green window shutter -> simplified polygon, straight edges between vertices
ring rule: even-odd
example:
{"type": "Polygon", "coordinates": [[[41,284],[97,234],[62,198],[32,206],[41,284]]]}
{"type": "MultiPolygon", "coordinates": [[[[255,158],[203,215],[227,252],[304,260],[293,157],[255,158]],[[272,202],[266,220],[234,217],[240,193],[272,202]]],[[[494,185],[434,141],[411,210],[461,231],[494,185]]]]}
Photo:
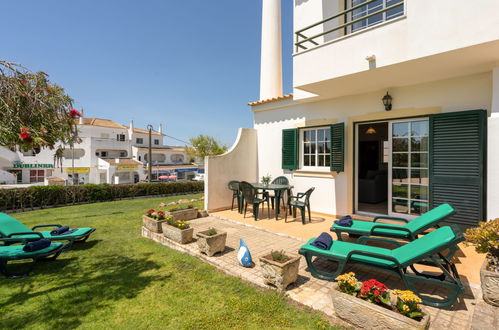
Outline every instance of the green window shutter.
{"type": "Polygon", "coordinates": [[[343,122],[331,125],[330,130],[331,149],[330,150],[331,159],[330,166],[331,171],[342,172],[344,171],[344,147],[345,143],[344,139],[345,131],[345,126],[343,122]]]}
{"type": "Polygon", "coordinates": [[[292,170],[298,168],[298,129],[294,128],[295,129],[286,129],[282,130],[282,169],[290,169],[292,170]]]}
{"type": "Polygon", "coordinates": [[[437,114],[430,116],[430,151],[429,158],[430,180],[430,207],[433,208],[444,203],[449,203],[458,211],[452,216],[446,221],[463,226],[472,226],[485,219],[486,201],[485,191],[486,187],[486,125],[487,115],[485,110],[474,110],[470,111],[437,114]]]}

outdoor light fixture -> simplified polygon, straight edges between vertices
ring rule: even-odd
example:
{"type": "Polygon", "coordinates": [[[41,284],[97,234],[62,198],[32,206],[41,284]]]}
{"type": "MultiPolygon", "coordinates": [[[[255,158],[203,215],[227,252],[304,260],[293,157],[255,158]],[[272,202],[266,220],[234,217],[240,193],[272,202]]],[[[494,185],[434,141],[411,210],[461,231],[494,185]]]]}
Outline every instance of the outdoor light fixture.
{"type": "Polygon", "coordinates": [[[387,92],[385,96],[382,99],[386,111],[390,111],[392,108],[392,99],[391,95],[387,92]]]}
{"type": "Polygon", "coordinates": [[[377,132],[374,127],[370,126],[365,132],[366,134],[371,135],[376,134],[377,132]]]}

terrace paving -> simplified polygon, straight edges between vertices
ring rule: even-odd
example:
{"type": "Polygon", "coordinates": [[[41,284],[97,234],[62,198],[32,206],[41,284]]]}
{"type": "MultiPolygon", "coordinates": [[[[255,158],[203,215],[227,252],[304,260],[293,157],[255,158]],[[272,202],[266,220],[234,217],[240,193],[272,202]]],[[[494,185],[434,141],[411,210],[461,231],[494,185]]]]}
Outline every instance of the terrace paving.
{"type": "MultiPolygon", "coordinates": [[[[209,257],[200,253],[195,242],[183,245],[174,242],[168,239],[161,234],[153,233],[142,227],[142,235],[174,249],[193,255],[213,265],[227,274],[238,277],[257,286],[268,288],[260,275],[260,264],[258,258],[272,250],[284,250],[291,254],[296,255],[300,246],[304,244],[305,238],[316,236],[318,232],[309,232],[312,226],[300,225],[301,231],[296,229],[297,238],[292,235],[255,226],[262,221],[247,223],[221,218],[219,212],[215,215],[190,221],[195,233],[214,227],[228,232],[225,252],[209,257]],[[250,250],[256,265],[252,268],[245,268],[238,265],[237,258],[237,252],[240,238],[244,239],[250,250]]],[[[430,329],[494,329],[493,325],[497,323],[497,309],[476,308],[483,302],[480,298],[480,292],[475,288],[465,285],[465,292],[454,306],[450,309],[442,309],[427,307],[427,311],[431,315],[432,323],[430,329]],[[488,320],[486,323],[480,320],[488,320]]],[[[286,293],[289,298],[296,302],[321,312],[334,322],[343,323],[343,321],[337,318],[331,301],[332,287],[330,282],[314,278],[306,269],[305,259],[301,258],[298,281],[287,288],[286,293]]],[[[360,280],[375,278],[385,283],[391,288],[405,289],[403,284],[398,277],[385,272],[377,271],[358,265],[351,265],[345,271],[354,271],[360,280]]],[[[334,267],[330,262],[321,260],[317,262],[319,267],[334,267]]],[[[434,294],[438,294],[438,288],[426,286],[425,291],[434,294]]]]}

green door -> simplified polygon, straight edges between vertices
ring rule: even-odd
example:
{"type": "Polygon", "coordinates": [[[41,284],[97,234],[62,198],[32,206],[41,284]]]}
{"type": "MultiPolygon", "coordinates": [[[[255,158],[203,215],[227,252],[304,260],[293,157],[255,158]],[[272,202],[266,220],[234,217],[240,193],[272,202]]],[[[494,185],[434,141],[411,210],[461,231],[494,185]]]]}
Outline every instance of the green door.
{"type": "Polygon", "coordinates": [[[485,110],[474,110],[461,112],[443,113],[430,116],[430,155],[429,159],[430,179],[430,209],[444,203],[449,203],[458,211],[452,217],[448,218],[448,222],[467,227],[476,225],[480,221],[486,221],[486,126],[487,114],[485,110]]]}

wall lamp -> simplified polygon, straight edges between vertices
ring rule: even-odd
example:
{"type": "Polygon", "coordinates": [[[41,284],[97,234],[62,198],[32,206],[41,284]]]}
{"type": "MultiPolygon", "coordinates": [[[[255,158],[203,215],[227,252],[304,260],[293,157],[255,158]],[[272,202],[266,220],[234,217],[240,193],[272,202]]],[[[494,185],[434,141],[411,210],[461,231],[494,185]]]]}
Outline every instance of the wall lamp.
{"type": "Polygon", "coordinates": [[[382,101],[386,111],[390,111],[392,108],[392,99],[391,95],[387,92],[385,96],[382,99],[382,101]]]}

